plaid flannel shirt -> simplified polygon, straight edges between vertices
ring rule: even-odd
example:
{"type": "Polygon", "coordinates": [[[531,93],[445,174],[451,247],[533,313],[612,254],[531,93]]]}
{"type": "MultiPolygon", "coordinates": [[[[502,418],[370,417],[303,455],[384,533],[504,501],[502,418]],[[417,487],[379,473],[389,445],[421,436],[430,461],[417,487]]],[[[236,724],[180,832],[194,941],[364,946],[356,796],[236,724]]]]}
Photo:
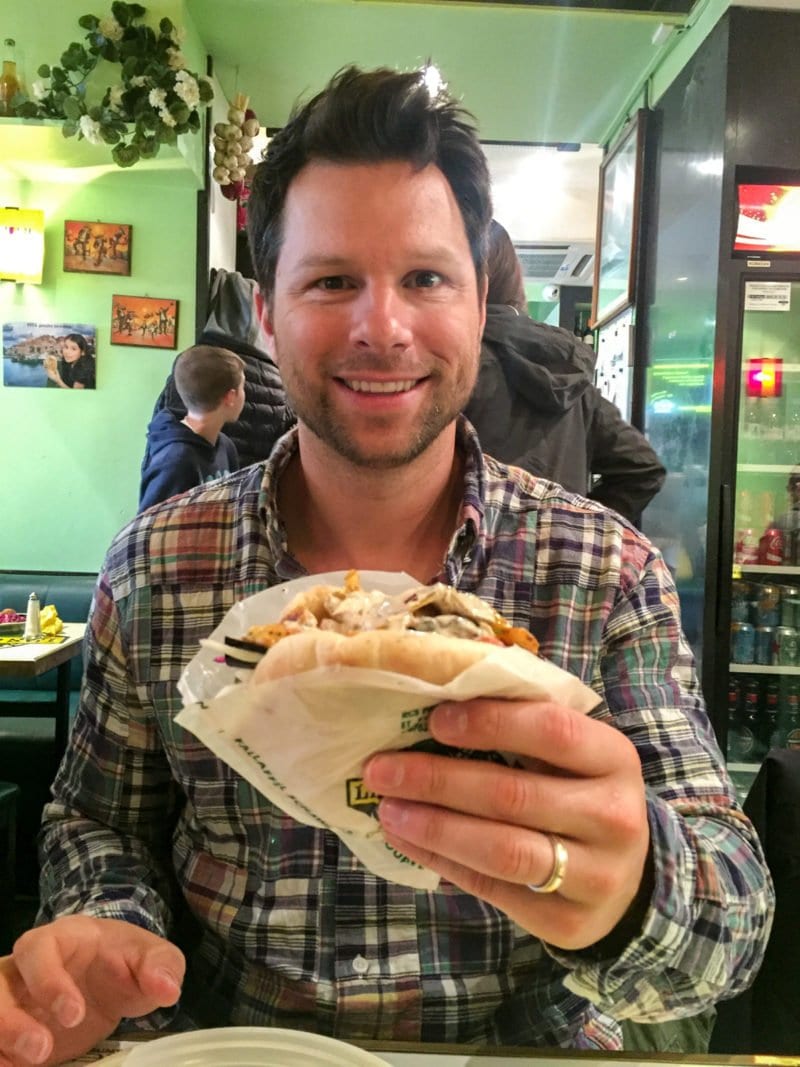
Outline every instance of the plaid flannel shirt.
{"type": "Polygon", "coordinates": [[[670,574],[657,550],[617,514],[483,455],[469,424],[459,423],[459,443],[467,458],[462,515],[439,579],[486,598],[514,623],[536,633],[544,656],[580,677],[604,698],[592,714],[622,729],[639,751],[646,789],[655,873],[654,893],[641,932],[613,960],[557,950],[524,932],[495,908],[445,882],[431,893],[388,883],[366,871],[334,834],[294,823],[172,721],[181,704],[175,683],[199,644],[236,600],[304,573],[288,551],[276,507],[276,481],[297,446],[294,430],[281,440],[269,460],[138,515],[115,539],[98,582],[87,641],[85,678],[71,745],[56,780],[42,835],[42,920],[78,911],[125,919],[169,937],[177,914],[188,910],[199,924],[182,999],[183,1010],[199,1025],[252,1024],[288,1026],[349,1038],[495,1043],[611,1049],[620,1047],[618,1018],[652,1021],[697,1013],[723,994],[732,995],[747,985],[758,967],[771,922],[772,888],[754,832],[737,804],[703,705],[670,574]]]}

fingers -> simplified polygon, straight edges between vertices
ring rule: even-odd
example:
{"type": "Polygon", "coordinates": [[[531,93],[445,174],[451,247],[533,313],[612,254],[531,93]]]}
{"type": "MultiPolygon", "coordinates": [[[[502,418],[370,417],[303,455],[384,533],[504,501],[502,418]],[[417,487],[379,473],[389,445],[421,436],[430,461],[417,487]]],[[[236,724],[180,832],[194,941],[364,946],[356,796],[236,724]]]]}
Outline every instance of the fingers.
{"type": "Polygon", "coordinates": [[[624,752],[639,765],[634,748],[621,732],[600,721],[562,705],[548,702],[503,701],[490,699],[476,699],[467,702],[441,704],[430,714],[429,727],[434,737],[441,742],[459,747],[508,752],[537,759],[569,772],[586,777],[601,776],[617,765],[624,752]]]}
{"type": "MultiPolygon", "coordinates": [[[[551,838],[547,833],[511,827],[504,823],[464,816],[460,814],[388,798],[381,802],[379,812],[381,826],[386,832],[424,849],[431,855],[444,858],[494,879],[523,886],[543,884],[553,872],[554,854],[551,838]]],[[[592,896],[583,870],[585,849],[573,840],[569,845],[568,869],[560,891],[562,896],[578,900],[583,896],[588,899],[592,896]]]]}
{"type": "Polygon", "coordinates": [[[137,1017],[178,1001],[185,968],[184,956],[177,948],[156,935],[124,921],[74,915],[27,932],[15,943],[13,955],[0,962],[0,1067],[5,1067],[3,1054],[12,1064],[55,1062],[71,1058],[111,1032],[123,1016],[137,1017]]]}

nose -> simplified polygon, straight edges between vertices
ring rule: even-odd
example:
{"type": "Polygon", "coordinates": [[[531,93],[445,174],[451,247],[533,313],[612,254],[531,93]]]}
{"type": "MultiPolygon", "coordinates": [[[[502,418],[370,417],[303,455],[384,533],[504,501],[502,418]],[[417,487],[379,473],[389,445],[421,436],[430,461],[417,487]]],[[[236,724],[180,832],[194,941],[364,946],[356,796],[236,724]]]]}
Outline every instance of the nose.
{"type": "Polygon", "coordinates": [[[402,292],[389,284],[371,284],[365,286],[353,304],[353,315],[350,339],[354,346],[363,351],[373,351],[379,354],[401,351],[409,347],[412,341],[411,316],[412,312],[402,292]]]}

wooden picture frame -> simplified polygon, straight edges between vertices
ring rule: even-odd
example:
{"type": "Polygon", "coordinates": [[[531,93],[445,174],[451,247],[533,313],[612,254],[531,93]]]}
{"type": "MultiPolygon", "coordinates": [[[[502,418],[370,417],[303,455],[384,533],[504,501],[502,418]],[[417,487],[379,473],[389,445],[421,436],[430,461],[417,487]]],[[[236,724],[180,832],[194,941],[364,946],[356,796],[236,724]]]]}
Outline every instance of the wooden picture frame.
{"type": "Polygon", "coordinates": [[[178,301],[174,299],[129,295],[112,295],[110,339],[112,344],[154,348],[175,349],[177,345],[178,313],[178,301]]]}
{"type": "Polygon", "coordinates": [[[129,276],[131,271],[131,251],[132,229],[131,224],[78,220],[64,220],[63,271],[68,272],[129,276]]]}
{"type": "Polygon", "coordinates": [[[600,327],[625,308],[635,303],[635,293],[646,136],[647,109],[640,109],[601,164],[596,241],[591,328],[600,327]]]}

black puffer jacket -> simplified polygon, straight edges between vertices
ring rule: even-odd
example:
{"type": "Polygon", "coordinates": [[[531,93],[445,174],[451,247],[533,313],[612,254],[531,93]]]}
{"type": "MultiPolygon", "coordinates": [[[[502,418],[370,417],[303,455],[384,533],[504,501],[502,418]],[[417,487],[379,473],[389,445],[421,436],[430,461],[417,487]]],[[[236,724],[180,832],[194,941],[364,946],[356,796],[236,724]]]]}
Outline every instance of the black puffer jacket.
{"type": "Polygon", "coordinates": [[[644,436],[621,417],[617,408],[603,397],[593,384],[594,351],[566,330],[539,323],[507,306],[489,305],[483,338],[479,377],[465,413],[476,429],[485,452],[502,461],[520,466],[534,474],[560,483],[568,490],[586,495],[634,521],[663,484],[666,471],[644,436]]]}
{"type": "MultiPolygon", "coordinates": [[[[196,343],[225,347],[241,356],[245,364],[245,404],[239,420],[225,425],[224,431],[235,444],[242,467],[264,459],[268,456],[276,440],[294,424],[295,418],[288,405],[278,368],[265,349],[262,329],[255,312],[254,298],[256,282],[237,273],[219,269],[213,274],[209,296],[209,317],[196,343]]],[[[186,413],[171,372],[155,406],[153,418],[165,407],[182,419],[186,413]]],[[[150,428],[144,461],[146,465],[150,450],[150,428]]]]}

